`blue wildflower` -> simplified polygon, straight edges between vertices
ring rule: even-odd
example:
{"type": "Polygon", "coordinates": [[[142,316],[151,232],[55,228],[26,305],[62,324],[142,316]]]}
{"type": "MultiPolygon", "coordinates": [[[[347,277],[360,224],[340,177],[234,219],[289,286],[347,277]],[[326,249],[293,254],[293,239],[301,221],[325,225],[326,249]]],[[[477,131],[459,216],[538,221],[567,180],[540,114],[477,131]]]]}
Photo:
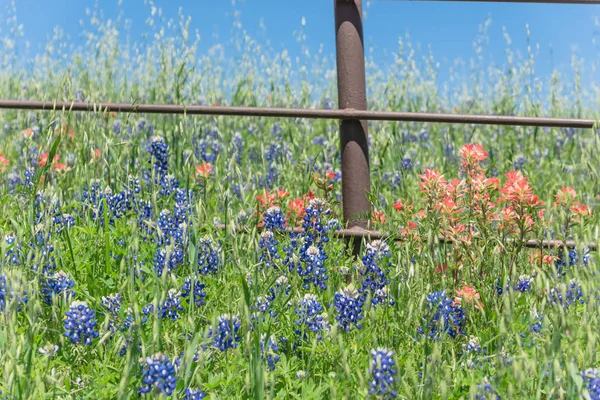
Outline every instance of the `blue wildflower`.
{"type": "Polygon", "coordinates": [[[374,305],[385,304],[386,299],[383,295],[387,293],[387,286],[390,282],[386,274],[387,269],[391,266],[391,262],[387,260],[392,256],[389,247],[384,241],[376,240],[367,244],[366,253],[362,259],[362,265],[359,271],[363,277],[362,287],[358,290],[361,294],[371,292],[372,294],[372,302],[374,305]]]}
{"type": "Polygon", "coordinates": [[[201,307],[205,304],[206,292],[204,291],[205,285],[200,282],[197,277],[187,277],[181,289],[181,297],[186,299],[186,301],[189,305],[191,298],[197,307],[201,307]]]}
{"type": "Polygon", "coordinates": [[[494,389],[486,378],[484,378],[483,382],[477,385],[477,389],[475,395],[475,400],[501,400],[494,389]]]}
{"type": "Polygon", "coordinates": [[[588,396],[589,394],[589,399],[594,400],[600,400],[600,371],[598,368],[588,369],[580,373],[583,379],[588,396]]]}
{"type": "Polygon", "coordinates": [[[364,297],[356,290],[352,284],[351,284],[345,288],[338,291],[334,296],[334,305],[337,311],[336,319],[341,328],[348,332],[355,328],[360,329],[361,327],[360,321],[361,321],[363,317],[362,310],[364,302],[364,297]]]}
{"type": "Polygon", "coordinates": [[[52,304],[52,296],[60,297],[63,293],[67,301],[76,294],[75,291],[71,290],[74,286],[73,280],[62,270],[56,273],[53,273],[46,277],[42,282],[42,287],[41,292],[45,303],[52,304]]]}
{"type": "Polygon", "coordinates": [[[274,260],[279,259],[280,257],[277,247],[279,243],[274,237],[274,233],[270,230],[266,230],[261,233],[259,243],[259,262],[263,262],[268,267],[274,266],[274,260]]]}
{"type": "Polygon", "coordinates": [[[95,312],[89,308],[85,302],[74,301],[71,305],[69,310],[65,314],[65,318],[63,323],[64,327],[64,336],[69,338],[72,344],[78,344],[82,341],[87,345],[91,345],[93,340],[99,336],[99,333],[95,330],[96,324],[95,312]]]}
{"type": "Polygon", "coordinates": [[[163,138],[159,136],[154,136],[151,140],[147,147],[147,151],[151,154],[152,157],[153,167],[156,172],[156,178],[159,179],[168,172],[168,160],[169,156],[168,151],[168,146],[165,142],[163,138]]]}
{"type": "Polygon", "coordinates": [[[452,338],[464,334],[464,325],[466,321],[465,311],[458,305],[453,305],[453,299],[447,297],[445,291],[441,291],[428,294],[426,300],[425,312],[422,318],[424,323],[418,327],[417,332],[421,335],[426,335],[435,340],[446,334],[452,338]]]}
{"type": "Polygon", "coordinates": [[[281,230],[285,229],[287,222],[283,213],[279,206],[272,206],[267,209],[263,221],[263,225],[265,229],[272,231],[277,230],[281,230]]]}
{"type": "Polygon", "coordinates": [[[170,289],[167,293],[167,297],[163,302],[159,310],[160,318],[169,318],[172,320],[177,320],[179,317],[179,312],[184,310],[184,308],[181,304],[181,294],[178,290],[174,289],[170,289]]]}
{"type": "Polygon", "coordinates": [[[191,388],[186,388],[185,392],[185,396],[184,400],[201,400],[207,397],[207,394],[203,392],[199,389],[191,388]]]}
{"type": "Polygon", "coordinates": [[[140,394],[145,393],[149,393],[154,389],[157,393],[159,392],[165,395],[170,396],[173,392],[175,390],[177,381],[175,368],[167,356],[161,353],[157,353],[151,357],[146,358],[144,366],[142,370],[142,385],[138,391],[140,394]]]}
{"type": "Polygon", "coordinates": [[[321,314],[323,310],[322,304],[318,301],[316,296],[312,294],[305,294],[304,298],[300,302],[299,306],[296,309],[297,318],[296,323],[299,327],[295,330],[297,334],[305,333],[300,330],[306,328],[312,332],[317,334],[317,338],[321,338],[321,332],[325,327],[325,322],[321,314]]]}
{"type": "Polygon", "coordinates": [[[382,398],[393,398],[397,397],[397,393],[394,389],[396,372],[395,366],[394,353],[387,349],[383,348],[371,349],[371,359],[370,372],[372,379],[370,382],[369,394],[382,398]]]}
{"type": "Polygon", "coordinates": [[[513,288],[516,291],[523,293],[532,291],[532,287],[533,279],[531,276],[527,275],[523,275],[519,276],[517,284],[514,285],[513,288]]]}
{"type": "Polygon", "coordinates": [[[242,340],[238,333],[241,326],[240,319],[236,316],[231,316],[228,314],[223,314],[218,317],[218,324],[216,327],[212,326],[209,328],[208,337],[212,339],[212,345],[221,351],[225,351],[231,348],[236,348],[238,342],[242,340]]]}
{"type": "Polygon", "coordinates": [[[275,370],[275,364],[279,361],[280,357],[278,353],[279,353],[279,345],[273,336],[269,337],[269,342],[267,347],[265,350],[265,342],[266,338],[264,333],[261,336],[260,345],[261,353],[264,360],[266,354],[267,368],[271,371],[275,370]]]}
{"type": "Polygon", "coordinates": [[[548,304],[551,306],[560,306],[567,310],[574,302],[585,303],[585,301],[581,285],[575,280],[571,280],[566,286],[564,284],[559,287],[551,288],[548,297],[548,304]]]}
{"type": "Polygon", "coordinates": [[[198,260],[198,273],[203,275],[214,274],[218,273],[219,269],[222,267],[219,252],[219,248],[211,239],[207,238],[203,238],[199,240],[199,244],[197,248],[198,260]]]}

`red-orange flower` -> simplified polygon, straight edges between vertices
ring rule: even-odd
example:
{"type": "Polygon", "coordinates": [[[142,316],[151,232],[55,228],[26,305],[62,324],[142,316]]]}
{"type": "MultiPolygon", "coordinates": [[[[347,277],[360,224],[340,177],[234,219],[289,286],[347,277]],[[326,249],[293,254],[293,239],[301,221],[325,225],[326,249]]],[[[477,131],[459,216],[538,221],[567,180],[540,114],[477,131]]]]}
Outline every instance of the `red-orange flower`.
{"type": "Polygon", "coordinates": [[[196,165],[196,177],[199,178],[204,177],[202,178],[207,178],[212,175],[213,175],[213,168],[212,164],[208,163],[202,163],[204,164],[196,165]]]}
{"type": "Polygon", "coordinates": [[[96,148],[97,149],[92,150],[90,154],[91,158],[96,161],[100,160],[101,153],[100,149],[96,148]]]}
{"type": "Polygon", "coordinates": [[[569,187],[562,187],[557,193],[555,196],[556,200],[554,204],[555,206],[558,205],[568,206],[569,205],[575,200],[576,196],[576,192],[573,188],[569,187]]]}
{"type": "Polygon", "coordinates": [[[466,144],[458,151],[463,160],[463,162],[476,163],[482,162],[488,158],[488,153],[483,149],[483,145],[479,144],[466,144]]]}
{"type": "Polygon", "coordinates": [[[575,214],[582,217],[586,217],[591,215],[591,211],[586,205],[579,202],[574,202],[570,209],[575,214]]]}
{"type": "MultiPolygon", "coordinates": [[[[48,162],[49,154],[50,153],[46,152],[41,154],[38,160],[38,165],[44,167],[42,166],[46,166],[47,162],[48,162]]],[[[60,158],[59,154],[55,154],[54,158],[53,159],[53,163],[57,163],[58,162],[60,158]]]]}
{"type": "Polygon", "coordinates": [[[69,169],[66,164],[62,163],[54,163],[53,166],[55,170],[55,171],[59,172],[63,171],[62,172],[69,170],[69,169]]]}
{"type": "Polygon", "coordinates": [[[472,286],[464,286],[459,290],[455,290],[457,297],[455,297],[453,305],[459,305],[463,300],[467,303],[473,303],[476,309],[483,310],[484,306],[480,299],[480,296],[476,289],[472,286]]]}
{"type": "Polygon", "coordinates": [[[515,171],[513,170],[506,174],[507,181],[504,187],[498,190],[502,195],[502,200],[504,200],[513,203],[522,203],[529,206],[539,206],[543,205],[543,201],[539,200],[537,196],[533,194],[532,189],[526,178],[522,174],[520,171],[515,171]]]}
{"type": "Polygon", "coordinates": [[[384,223],[389,219],[387,218],[386,218],[383,212],[375,210],[376,211],[372,211],[372,222],[377,223],[384,223]]]}
{"type": "Polygon", "coordinates": [[[530,258],[530,262],[534,264],[551,265],[552,265],[557,258],[558,257],[548,254],[544,254],[536,251],[531,254],[530,258]]]}
{"type": "Polygon", "coordinates": [[[256,198],[259,203],[260,204],[268,207],[274,204],[277,196],[275,193],[270,193],[266,190],[264,190],[264,192],[260,195],[256,197],[256,198]]]}
{"type": "Polygon", "coordinates": [[[303,199],[301,198],[296,198],[294,199],[289,201],[288,206],[289,210],[298,216],[303,215],[305,211],[305,203],[303,199]]]}
{"type": "Polygon", "coordinates": [[[29,139],[33,137],[34,135],[34,133],[32,129],[30,128],[24,129],[26,130],[21,131],[22,135],[27,139],[29,139]]]}

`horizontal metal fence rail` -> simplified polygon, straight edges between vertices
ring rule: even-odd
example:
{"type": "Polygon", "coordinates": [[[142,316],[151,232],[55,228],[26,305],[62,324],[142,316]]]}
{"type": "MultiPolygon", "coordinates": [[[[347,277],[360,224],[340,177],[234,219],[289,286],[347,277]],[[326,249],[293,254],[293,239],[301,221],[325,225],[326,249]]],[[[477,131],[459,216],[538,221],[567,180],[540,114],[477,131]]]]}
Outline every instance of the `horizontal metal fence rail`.
{"type": "MultiPolygon", "coordinates": [[[[402,242],[407,239],[401,235],[390,234],[378,231],[364,229],[357,227],[349,229],[340,229],[333,232],[331,236],[343,239],[353,238],[371,240],[389,239],[398,242],[402,242]]],[[[575,249],[579,247],[586,247],[591,251],[597,251],[597,243],[580,243],[570,240],[565,241],[557,240],[541,240],[531,239],[523,242],[523,246],[527,248],[536,249],[542,248],[547,249],[555,249],[560,248],[575,249]]],[[[305,229],[298,227],[286,228],[284,232],[291,233],[302,233],[305,229]]],[[[249,233],[252,229],[240,228],[230,228],[235,234],[249,233]]],[[[452,244],[453,240],[445,236],[438,236],[437,240],[441,243],[452,244]]],[[[217,224],[215,227],[222,230],[228,230],[224,224],[217,224]]],[[[515,239],[508,239],[506,243],[514,243],[515,239]]]]}
{"type": "Polygon", "coordinates": [[[386,121],[471,124],[543,127],[578,128],[592,128],[596,126],[597,120],[585,119],[491,115],[449,114],[414,112],[398,112],[343,109],[311,109],[217,106],[154,104],[106,103],[60,102],[25,100],[0,100],[0,109],[55,111],[110,112],[129,113],[206,115],[225,116],[325,119],[386,121]]]}

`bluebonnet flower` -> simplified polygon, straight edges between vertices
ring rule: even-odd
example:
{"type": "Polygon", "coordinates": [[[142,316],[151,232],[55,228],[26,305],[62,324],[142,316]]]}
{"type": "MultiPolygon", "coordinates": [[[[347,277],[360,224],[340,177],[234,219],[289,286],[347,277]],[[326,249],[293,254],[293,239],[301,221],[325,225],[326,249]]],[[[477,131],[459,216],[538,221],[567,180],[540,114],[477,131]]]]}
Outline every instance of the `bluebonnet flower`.
{"type": "Polygon", "coordinates": [[[143,360],[144,364],[142,371],[142,385],[138,391],[140,394],[145,393],[150,393],[153,389],[165,395],[170,396],[176,388],[177,380],[175,368],[168,357],[160,352],[143,360]]]}
{"type": "Polygon", "coordinates": [[[4,257],[8,262],[9,264],[16,265],[20,265],[20,260],[22,256],[21,247],[20,243],[16,243],[16,235],[10,233],[5,236],[6,248],[6,252],[4,257]]]}
{"type": "Polygon", "coordinates": [[[264,360],[266,355],[267,366],[270,372],[271,371],[275,370],[275,364],[279,361],[280,357],[278,353],[279,353],[279,345],[273,336],[269,336],[269,342],[265,349],[266,334],[261,335],[260,345],[261,353],[264,360]]]}
{"type": "Polygon", "coordinates": [[[272,206],[266,210],[265,215],[263,221],[263,225],[265,229],[272,231],[277,230],[281,230],[285,229],[285,225],[287,224],[285,217],[280,207],[276,206],[272,206]]]}
{"type": "Polygon", "coordinates": [[[231,316],[228,314],[223,314],[218,317],[218,325],[215,327],[211,326],[208,333],[208,337],[212,339],[212,345],[221,351],[225,351],[231,348],[236,348],[238,342],[242,340],[238,333],[241,326],[240,319],[236,316],[231,316]]]}
{"type": "Polygon", "coordinates": [[[125,310],[125,317],[123,320],[123,324],[120,330],[124,332],[129,330],[134,322],[133,311],[130,307],[125,310]]]}
{"type": "Polygon", "coordinates": [[[107,296],[102,296],[102,304],[107,310],[115,321],[118,319],[118,314],[121,308],[121,302],[122,298],[120,294],[115,293],[107,296]]]}
{"type": "Polygon", "coordinates": [[[345,288],[338,291],[334,296],[334,305],[337,310],[337,314],[336,319],[341,328],[348,332],[355,328],[360,329],[361,327],[360,321],[361,321],[363,317],[362,310],[364,302],[364,297],[356,290],[352,284],[351,284],[345,288]]]}
{"type": "Polygon", "coordinates": [[[163,273],[166,269],[166,272],[170,273],[174,271],[183,263],[184,259],[184,254],[182,250],[177,247],[170,245],[171,246],[158,248],[153,259],[155,271],[157,276],[161,277],[163,273]]]}
{"type": "Polygon", "coordinates": [[[120,134],[121,132],[121,121],[117,119],[113,122],[112,131],[116,134],[120,134]]]}
{"type": "Polygon", "coordinates": [[[197,307],[201,307],[205,304],[206,292],[204,291],[205,285],[200,282],[197,277],[187,277],[181,289],[181,297],[186,299],[186,301],[189,305],[191,298],[197,307]]]}
{"type": "Polygon", "coordinates": [[[269,288],[270,293],[267,297],[268,301],[273,301],[281,294],[289,295],[291,288],[289,284],[288,278],[284,275],[277,277],[274,287],[269,288]]]}
{"type": "Polygon", "coordinates": [[[269,300],[266,297],[260,296],[257,298],[256,305],[256,309],[262,313],[266,313],[269,310],[270,304],[269,300]]]}
{"type": "Polygon", "coordinates": [[[99,222],[102,226],[104,223],[104,212],[108,212],[109,223],[114,225],[114,221],[123,217],[134,207],[136,200],[130,191],[124,191],[114,194],[111,188],[107,186],[104,191],[100,189],[100,184],[98,180],[93,180],[88,187],[84,187],[81,199],[84,210],[89,210],[93,220],[99,222]],[[106,202],[106,206],[109,210],[105,210],[104,202],[106,202]]]}
{"type": "Polygon", "coordinates": [[[164,174],[159,177],[159,184],[161,188],[158,195],[165,196],[169,196],[175,192],[179,187],[179,182],[174,175],[168,174],[164,174]]]}
{"type": "Polygon", "coordinates": [[[168,144],[166,144],[163,138],[159,136],[154,136],[151,140],[147,147],[147,151],[151,154],[152,157],[153,167],[156,172],[157,179],[159,179],[168,172],[168,160],[169,156],[168,151],[168,144]]]}
{"type": "Polygon", "coordinates": [[[438,339],[442,336],[446,334],[452,338],[454,338],[464,333],[464,325],[466,321],[465,313],[461,306],[453,304],[453,299],[447,297],[445,291],[441,291],[428,294],[425,303],[425,312],[422,318],[424,323],[418,327],[417,332],[421,335],[427,335],[434,340],[438,339]]]}
{"type": "Polygon", "coordinates": [[[589,395],[589,399],[594,400],[600,400],[600,370],[597,368],[591,368],[593,369],[588,369],[581,372],[582,377],[587,390],[587,394],[589,395]]]}
{"type": "Polygon", "coordinates": [[[8,301],[15,298],[16,307],[16,311],[21,311],[21,307],[28,302],[28,292],[26,288],[23,288],[25,282],[14,279],[9,279],[3,272],[0,276],[0,313],[5,312],[8,301]]]}
{"type": "Polygon", "coordinates": [[[184,308],[181,304],[181,293],[175,289],[170,289],[167,293],[167,297],[163,302],[159,310],[160,318],[169,318],[172,320],[177,320],[179,317],[179,312],[184,310],[184,308]]]}
{"type": "Polygon", "coordinates": [[[327,289],[326,281],[328,280],[327,270],[324,266],[324,260],[327,259],[327,255],[324,250],[322,245],[318,246],[313,245],[305,246],[311,242],[306,241],[300,251],[301,256],[300,259],[304,265],[303,269],[300,265],[298,268],[298,272],[300,276],[304,277],[304,282],[303,287],[308,290],[310,283],[323,290],[327,289]]]}
{"type": "Polygon", "coordinates": [[[395,366],[394,353],[387,349],[383,348],[371,349],[371,359],[370,372],[372,379],[370,382],[369,394],[382,398],[393,398],[397,397],[397,393],[394,389],[396,372],[395,366]]]}
{"type": "Polygon", "coordinates": [[[514,285],[513,288],[516,291],[523,293],[532,291],[532,287],[533,279],[531,276],[527,275],[520,275],[517,284],[514,285]]]}
{"type": "Polygon", "coordinates": [[[55,296],[59,297],[64,294],[67,300],[76,295],[75,291],[71,290],[74,286],[73,280],[63,270],[51,274],[42,280],[42,287],[41,292],[45,303],[52,304],[52,297],[55,296]]]}
{"type": "Polygon", "coordinates": [[[259,262],[264,262],[267,267],[270,267],[274,265],[274,260],[275,260],[280,258],[277,247],[279,243],[274,237],[274,233],[270,230],[266,230],[261,233],[259,243],[259,262]]]}
{"type": "Polygon", "coordinates": [[[89,308],[86,302],[74,301],[71,305],[69,310],[65,314],[65,318],[63,323],[64,327],[64,336],[69,338],[72,344],[78,344],[83,341],[87,345],[91,345],[93,340],[99,336],[99,333],[95,330],[96,322],[95,312],[89,308]]]}
{"type": "Polygon", "coordinates": [[[286,256],[284,263],[288,268],[290,272],[295,271],[303,278],[303,288],[308,289],[312,285],[323,290],[327,289],[326,281],[328,280],[327,270],[324,265],[324,262],[328,257],[323,245],[330,240],[327,236],[328,230],[328,224],[325,219],[331,212],[327,203],[321,199],[311,199],[305,210],[302,223],[303,231],[300,235],[294,232],[290,233],[290,244],[284,249],[286,256]]]}
{"type": "Polygon", "coordinates": [[[477,385],[477,390],[475,394],[475,400],[500,400],[500,398],[487,379],[488,378],[484,378],[483,382],[477,385]]]}
{"type": "Polygon", "coordinates": [[[462,345],[463,351],[463,355],[468,358],[461,363],[464,367],[472,369],[474,368],[483,366],[483,361],[487,362],[491,361],[491,357],[487,356],[487,348],[482,348],[480,344],[480,339],[475,336],[470,336],[468,342],[462,345]],[[480,358],[482,354],[484,357],[480,358]]]}
{"type": "Polygon", "coordinates": [[[29,168],[24,171],[24,177],[25,179],[24,186],[28,188],[33,188],[34,186],[33,178],[35,177],[35,172],[33,168],[29,168]]]}
{"type": "Polygon", "coordinates": [[[6,277],[4,274],[0,275],[0,312],[4,311],[6,307],[7,295],[7,282],[6,277]]]}
{"type": "Polygon", "coordinates": [[[555,260],[555,266],[557,270],[558,275],[561,276],[567,272],[565,270],[567,266],[572,266],[580,264],[584,266],[588,265],[590,261],[591,255],[590,251],[588,247],[583,247],[582,252],[581,259],[576,249],[569,250],[565,258],[565,251],[559,251],[555,260]]]}
{"type": "Polygon", "coordinates": [[[362,287],[358,290],[362,295],[368,292],[372,292],[372,303],[375,305],[384,304],[386,299],[382,296],[385,292],[386,287],[390,282],[384,269],[388,269],[391,265],[391,262],[387,260],[392,256],[388,245],[384,241],[376,240],[367,244],[366,253],[362,259],[362,265],[360,268],[360,272],[363,277],[362,287]]]}
{"type": "Polygon", "coordinates": [[[524,165],[527,161],[527,159],[522,155],[517,155],[513,163],[513,166],[515,170],[522,170],[524,165]]]}
{"type": "Polygon", "coordinates": [[[38,350],[39,353],[46,356],[51,357],[55,356],[59,350],[59,346],[57,345],[45,345],[47,346],[40,347],[38,350]]]}
{"type": "Polygon", "coordinates": [[[206,398],[207,394],[203,392],[199,389],[191,388],[186,388],[185,392],[185,396],[184,400],[201,400],[205,398],[206,398]]]}
{"type": "Polygon", "coordinates": [[[269,167],[269,169],[264,176],[257,176],[256,181],[257,186],[263,188],[267,189],[271,189],[277,185],[279,181],[279,172],[274,162],[269,167]]]}
{"type": "Polygon", "coordinates": [[[233,151],[235,155],[236,161],[239,164],[241,164],[244,151],[244,144],[245,146],[244,140],[238,131],[234,134],[233,141],[233,151]]]}
{"type": "Polygon", "coordinates": [[[494,286],[495,289],[498,294],[498,295],[502,295],[505,291],[509,291],[510,289],[510,278],[507,278],[506,287],[503,288],[502,285],[502,278],[500,277],[498,277],[494,286]]]}
{"type": "Polygon", "coordinates": [[[581,285],[575,280],[571,280],[568,284],[564,284],[559,287],[551,288],[548,297],[548,304],[551,306],[560,306],[567,310],[574,302],[578,302],[583,304],[585,301],[581,285]]]}
{"type": "Polygon", "coordinates": [[[196,158],[203,161],[203,162],[214,163],[220,151],[219,140],[219,134],[216,127],[206,133],[203,137],[199,142],[194,139],[194,147],[196,158]]]}
{"type": "Polygon", "coordinates": [[[295,323],[299,326],[296,330],[296,334],[306,333],[302,331],[306,328],[312,332],[317,333],[317,338],[321,338],[321,332],[325,326],[322,314],[323,308],[322,304],[318,301],[316,296],[312,294],[305,294],[304,298],[300,302],[298,308],[296,308],[296,313],[298,317],[295,323]]]}
{"type": "Polygon", "coordinates": [[[75,219],[72,215],[68,214],[58,214],[53,217],[53,223],[55,224],[56,228],[56,232],[59,233],[64,229],[73,227],[75,224],[75,219]]]}
{"type": "Polygon", "coordinates": [[[481,350],[480,341],[478,337],[474,336],[470,336],[468,342],[465,344],[463,344],[463,348],[466,354],[467,353],[477,353],[481,350]]]}
{"type": "Polygon", "coordinates": [[[74,96],[76,102],[81,102],[85,101],[85,97],[82,90],[81,89],[77,89],[74,96]]]}
{"type": "Polygon", "coordinates": [[[219,269],[222,267],[219,252],[219,247],[209,238],[202,238],[199,240],[199,244],[197,248],[198,260],[198,273],[203,275],[214,274],[218,273],[219,269]]]}
{"type": "Polygon", "coordinates": [[[325,136],[320,136],[313,138],[312,143],[316,145],[322,146],[325,144],[326,138],[325,136]]]}

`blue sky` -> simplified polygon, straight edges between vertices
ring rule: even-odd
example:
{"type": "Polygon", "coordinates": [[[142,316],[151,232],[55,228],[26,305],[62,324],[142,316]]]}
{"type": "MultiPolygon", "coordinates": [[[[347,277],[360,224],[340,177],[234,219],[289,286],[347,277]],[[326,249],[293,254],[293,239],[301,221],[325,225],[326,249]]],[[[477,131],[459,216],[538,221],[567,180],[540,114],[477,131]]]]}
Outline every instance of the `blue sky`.
{"type": "MultiPolygon", "coordinates": [[[[600,47],[593,44],[594,37],[600,41],[600,28],[595,26],[594,17],[600,17],[600,6],[577,5],[413,2],[386,0],[364,2],[366,17],[364,25],[367,44],[377,49],[379,54],[397,51],[399,37],[409,33],[413,43],[419,43],[424,47],[430,45],[436,59],[453,61],[457,56],[467,60],[473,56],[473,41],[481,24],[490,16],[492,21],[489,31],[488,57],[503,63],[506,46],[502,31],[505,26],[512,40],[511,49],[526,53],[526,23],[531,27],[531,42],[540,46],[536,72],[539,76],[548,76],[554,67],[564,71],[568,70],[573,53],[585,59],[587,63],[600,60],[600,47]]],[[[300,50],[293,33],[301,27],[301,17],[307,21],[304,29],[309,47],[314,51],[322,44],[327,54],[334,52],[333,0],[306,0],[302,1],[280,0],[237,0],[233,5],[231,0],[155,0],[156,4],[167,18],[176,18],[180,6],[187,15],[192,16],[192,30],[198,29],[201,35],[200,51],[217,42],[226,42],[230,36],[233,10],[239,11],[243,27],[254,37],[264,38],[259,28],[261,19],[266,27],[266,35],[275,49],[287,49],[293,54],[300,50]]],[[[85,9],[94,7],[94,0],[16,0],[18,20],[24,25],[25,39],[29,41],[34,51],[43,47],[56,25],[61,26],[76,44],[81,42],[79,19],[87,20],[85,9]]],[[[149,6],[144,6],[143,0],[124,0],[120,7],[126,17],[132,20],[131,32],[134,40],[146,29],[145,21],[149,13],[149,6]]],[[[98,0],[106,18],[114,18],[117,14],[117,0],[98,0]]],[[[0,0],[0,10],[4,10],[10,0],[0,0]]],[[[598,82],[599,71],[592,78],[598,82]]]]}

